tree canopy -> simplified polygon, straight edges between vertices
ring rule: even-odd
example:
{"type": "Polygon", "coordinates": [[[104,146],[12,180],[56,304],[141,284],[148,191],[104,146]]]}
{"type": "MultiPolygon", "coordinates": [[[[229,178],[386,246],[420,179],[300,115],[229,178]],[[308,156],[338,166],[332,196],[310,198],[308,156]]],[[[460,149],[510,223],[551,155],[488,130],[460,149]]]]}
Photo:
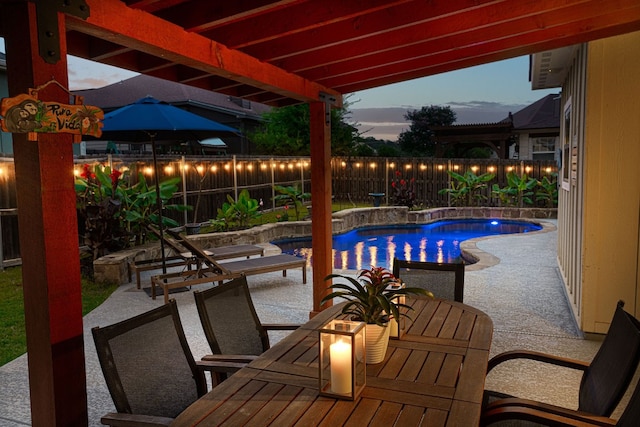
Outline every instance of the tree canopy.
{"type": "Polygon", "coordinates": [[[456,120],[456,113],[448,106],[445,107],[432,105],[428,107],[423,107],[419,110],[415,110],[407,112],[404,117],[411,122],[410,129],[400,133],[398,141],[403,151],[410,155],[425,156],[433,156],[435,152],[435,143],[431,129],[434,126],[448,126],[453,124],[456,120]]]}
{"type": "MultiPolygon", "coordinates": [[[[263,115],[264,125],[261,130],[254,132],[250,137],[255,144],[259,154],[280,155],[310,155],[310,116],[308,103],[278,108],[275,108],[263,115]]],[[[331,146],[332,155],[353,155],[357,142],[361,139],[358,130],[354,125],[347,123],[347,119],[349,114],[347,101],[341,109],[331,109],[331,146]]]]}

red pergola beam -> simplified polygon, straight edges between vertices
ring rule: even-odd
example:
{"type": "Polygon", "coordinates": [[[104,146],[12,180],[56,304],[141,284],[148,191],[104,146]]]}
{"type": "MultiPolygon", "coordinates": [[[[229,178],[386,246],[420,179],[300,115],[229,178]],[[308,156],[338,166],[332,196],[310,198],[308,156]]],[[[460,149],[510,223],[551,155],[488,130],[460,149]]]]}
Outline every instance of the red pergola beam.
{"type": "Polygon", "coordinates": [[[129,8],[119,0],[86,0],[91,9],[91,15],[86,21],[73,17],[67,17],[67,27],[73,30],[110,41],[118,45],[123,46],[220,76],[305,102],[317,100],[321,92],[330,93],[338,97],[340,95],[330,89],[268,64],[262,62],[243,53],[229,49],[225,46],[193,33],[185,32],[182,28],[147,13],[129,8]]]}

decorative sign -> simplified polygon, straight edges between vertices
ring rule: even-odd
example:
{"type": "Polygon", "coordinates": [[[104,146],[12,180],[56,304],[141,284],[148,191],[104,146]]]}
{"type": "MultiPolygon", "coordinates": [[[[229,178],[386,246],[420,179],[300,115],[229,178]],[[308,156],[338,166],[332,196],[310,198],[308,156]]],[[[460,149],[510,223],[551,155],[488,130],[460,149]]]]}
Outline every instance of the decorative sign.
{"type": "Polygon", "coordinates": [[[101,129],[104,113],[100,108],[86,105],[68,105],[55,102],[46,102],[38,100],[28,94],[22,94],[12,98],[3,98],[0,107],[2,130],[6,132],[21,133],[35,132],[40,133],[67,133],[100,137],[102,133],[101,129]]]}
{"type": "Polygon", "coordinates": [[[81,104],[68,105],[57,102],[47,102],[39,100],[37,96],[37,91],[47,85],[43,85],[40,89],[31,90],[31,94],[21,94],[12,98],[3,98],[0,104],[0,123],[3,131],[15,133],[70,133],[76,135],[89,135],[100,138],[102,132],[101,128],[103,124],[104,113],[100,108],[81,104]]]}

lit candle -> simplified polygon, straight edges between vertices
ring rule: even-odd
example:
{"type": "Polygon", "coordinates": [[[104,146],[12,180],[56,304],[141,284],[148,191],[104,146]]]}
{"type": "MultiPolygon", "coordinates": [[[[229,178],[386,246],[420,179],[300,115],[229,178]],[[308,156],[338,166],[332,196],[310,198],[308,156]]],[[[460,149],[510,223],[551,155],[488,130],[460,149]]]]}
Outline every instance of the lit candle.
{"type": "Polygon", "coordinates": [[[342,340],[340,340],[330,346],[331,385],[332,391],[336,393],[347,394],[351,393],[352,361],[352,350],[350,344],[342,340]]]}
{"type": "Polygon", "coordinates": [[[390,337],[397,338],[398,336],[398,326],[397,322],[395,318],[391,316],[390,319],[388,326],[390,328],[390,337]]]}

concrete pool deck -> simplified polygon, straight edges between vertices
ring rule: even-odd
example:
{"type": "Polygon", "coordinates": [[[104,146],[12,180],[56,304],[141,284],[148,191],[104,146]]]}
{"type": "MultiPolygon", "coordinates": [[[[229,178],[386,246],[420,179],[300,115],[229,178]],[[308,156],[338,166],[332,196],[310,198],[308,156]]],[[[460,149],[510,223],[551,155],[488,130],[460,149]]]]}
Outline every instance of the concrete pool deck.
{"type": "MultiPolygon", "coordinates": [[[[510,349],[518,348],[535,349],[587,361],[591,359],[599,347],[600,342],[584,339],[573,319],[564,291],[556,260],[556,243],[555,220],[545,221],[549,223],[548,231],[478,239],[475,243],[478,249],[496,258],[499,262],[485,266],[469,266],[465,276],[465,303],[485,311],[494,321],[494,333],[491,355],[510,349]]],[[[100,417],[114,408],[99,365],[90,331],[91,327],[108,325],[156,307],[162,303],[162,299],[151,300],[144,291],[136,289],[135,283],[128,283],[119,287],[106,302],[84,317],[86,367],[89,426],[100,426],[100,417]]],[[[498,368],[487,377],[486,387],[518,395],[571,407],[577,407],[577,391],[580,375],[565,369],[544,367],[537,364],[522,365],[514,363],[504,368],[498,368]]],[[[278,323],[301,323],[307,320],[312,304],[312,283],[302,285],[301,271],[291,271],[285,279],[278,272],[248,278],[256,309],[263,322],[278,323]]],[[[27,356],[23,355],[0,368],[0,426],[12,427],[30,425],[30,413],[27,362],[27,356]]],[[[182,322],[194,355],[197,359],[208,353],[208,347],[201,328],[194,302],[192,292],[171,294],[178,304],[182,322]]],[[[272,343],[283,337],[273,334],[272,343]]]]}

